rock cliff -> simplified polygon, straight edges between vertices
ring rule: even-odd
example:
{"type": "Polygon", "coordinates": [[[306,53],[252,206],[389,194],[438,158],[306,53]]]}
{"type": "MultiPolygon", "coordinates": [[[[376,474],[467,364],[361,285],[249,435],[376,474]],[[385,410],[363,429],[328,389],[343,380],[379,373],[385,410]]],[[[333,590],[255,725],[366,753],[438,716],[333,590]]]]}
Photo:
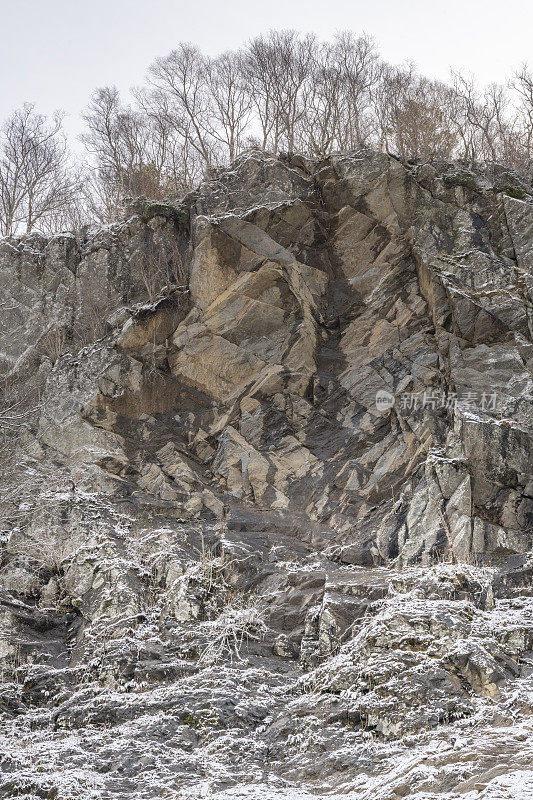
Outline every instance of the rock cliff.
{"type": "Polygon", "coordinates": [[[315,798],[346,795],[354,800],[533,797],[533,607],[531,590],[533,535],[533,198],[514,175],[494,169],[490,176],[454,163],[410,164],[371,151],[313,160],[298,156],[274,158],[251,151],[207,180],[177,208],[136,200],[126,222],[78,236],[32,237],[0,242],[0,369],[13,397],[29,397],[4,472],[0,582],[0,737],[3,752],[0,797],[109,798],[315,798]]]}

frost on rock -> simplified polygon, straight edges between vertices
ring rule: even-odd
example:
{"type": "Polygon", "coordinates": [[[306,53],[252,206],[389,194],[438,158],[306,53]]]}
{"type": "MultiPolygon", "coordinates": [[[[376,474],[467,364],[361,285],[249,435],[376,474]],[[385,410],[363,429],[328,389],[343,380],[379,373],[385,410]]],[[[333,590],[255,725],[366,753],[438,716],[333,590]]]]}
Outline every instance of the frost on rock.
{"type": "Polygon", "coordinates": [[[250,800],[314,800],[343,796],[351,800],[529,800],[533,795],[533,446],[533,270],[529,242],[533,216],[532,204],[507,197],[484,176],[475,189],[450,180],[454,165],[404,165],[385,155],[366,151],[318,160],[248,153],[201,185],[178,209],[144,205],[126,222],[76,237],[4,241],[0,244],[0,373],[29,399],[0,459],[0,798],[250,800]],[[150,274],[150,253],[166,274],[150,274]]]}

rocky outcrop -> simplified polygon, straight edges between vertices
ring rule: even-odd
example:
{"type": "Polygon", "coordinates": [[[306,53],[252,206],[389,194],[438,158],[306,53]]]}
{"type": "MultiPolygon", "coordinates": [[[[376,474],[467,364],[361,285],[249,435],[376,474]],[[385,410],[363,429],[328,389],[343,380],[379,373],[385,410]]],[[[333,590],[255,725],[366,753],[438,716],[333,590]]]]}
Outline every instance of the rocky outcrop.
{"type": "Polygon", "coordinates": [[[405,165],[388,156],[368,151],[315,161],[298,156],[277,159],[251,152],[205,182],[177,208],[138,201],[126,223],[80,238],[24,239],[1,244],[0,268],[3,314],[0,344],[5,373],[44,385],[32,425],[19,440],[18,470],[35,489],[4,514],[0,654],[4,678],[0,699],[6,757],[0,797],[263,797],[340,795],[356,798],[519,798],[532,789],[531,760],[533,441],[533,198],[515,192],[512,175],[487,176],[455,164],[405,165]]]}
{"type": "Polygon", "coordinates": [[[15,373],[27,379],[43,361],[54,361],[65,351],[78,349],[104,336],[121,318],[119,311],[129,304],[158,296],[162,289],[169,290],[183,279],[182,253],[186,245],[187,222],[181,209],[168,210],[164,205],[138,202],[130,207],[136,214],[124,223],[93,230],[87,228],[79,235],[61,234],[48,239],[38,234],[15,239],[1,239],[0,244],[0,300],[2,311],[0,322],[0,375],[15,373]]]}

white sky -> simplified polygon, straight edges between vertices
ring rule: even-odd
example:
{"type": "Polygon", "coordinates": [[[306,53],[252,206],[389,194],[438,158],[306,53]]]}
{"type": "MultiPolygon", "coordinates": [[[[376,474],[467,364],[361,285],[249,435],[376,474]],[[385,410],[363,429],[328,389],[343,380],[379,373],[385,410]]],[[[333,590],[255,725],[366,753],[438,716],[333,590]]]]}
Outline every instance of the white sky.
{"type": "Polygon", "coordinates": [[[33,101],[45,114],[60,108],[68,113],[67,129],[74,138],[80,131],[79,115],[95,87],[113,83],[124,91],[141,83],[147,66],[156,56],[168,53],[179,41],[192,41],[211,55],[238,46],[251,37],[272,28],[293,28],[305,32],[315,32],[320,38],[329,39],[336,30],[348,29],[373,35],[383,58],[394,63],[412,59],[426,76],[447,79],[451,66],[474,73],[482,82],[501,81],[526,60],[533,66],[533,2],[526,0],[394,0],[163,0],[0,0],[0,121],[24,101],[33,101]]]}

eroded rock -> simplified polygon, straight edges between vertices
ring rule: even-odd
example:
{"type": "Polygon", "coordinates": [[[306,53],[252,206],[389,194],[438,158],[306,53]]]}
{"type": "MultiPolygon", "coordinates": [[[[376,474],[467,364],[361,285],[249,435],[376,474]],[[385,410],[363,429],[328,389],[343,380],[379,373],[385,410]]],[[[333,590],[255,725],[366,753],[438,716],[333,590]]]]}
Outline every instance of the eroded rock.
{"type": "Polygon", "coordinates": [[[531,199],[517,200],[482,173],[451,164],[405,165],[384,154],[363,151],[317,161],[297,156],[277,159],[251,150],[227,169],[213,174],[177,208],[138,201],[128,222],[81,237],[32,237],[0,243],[1,369],[41,392],[33,418],[29,418],[13,470],[32,487],[3,514],[0,613],[0,734],[4,751],[0,796],[103,798],[346,796],[359,800],[520,797],[531,781],[533,642],[531,555],[533,535],[533,391],[531,199]]]}

